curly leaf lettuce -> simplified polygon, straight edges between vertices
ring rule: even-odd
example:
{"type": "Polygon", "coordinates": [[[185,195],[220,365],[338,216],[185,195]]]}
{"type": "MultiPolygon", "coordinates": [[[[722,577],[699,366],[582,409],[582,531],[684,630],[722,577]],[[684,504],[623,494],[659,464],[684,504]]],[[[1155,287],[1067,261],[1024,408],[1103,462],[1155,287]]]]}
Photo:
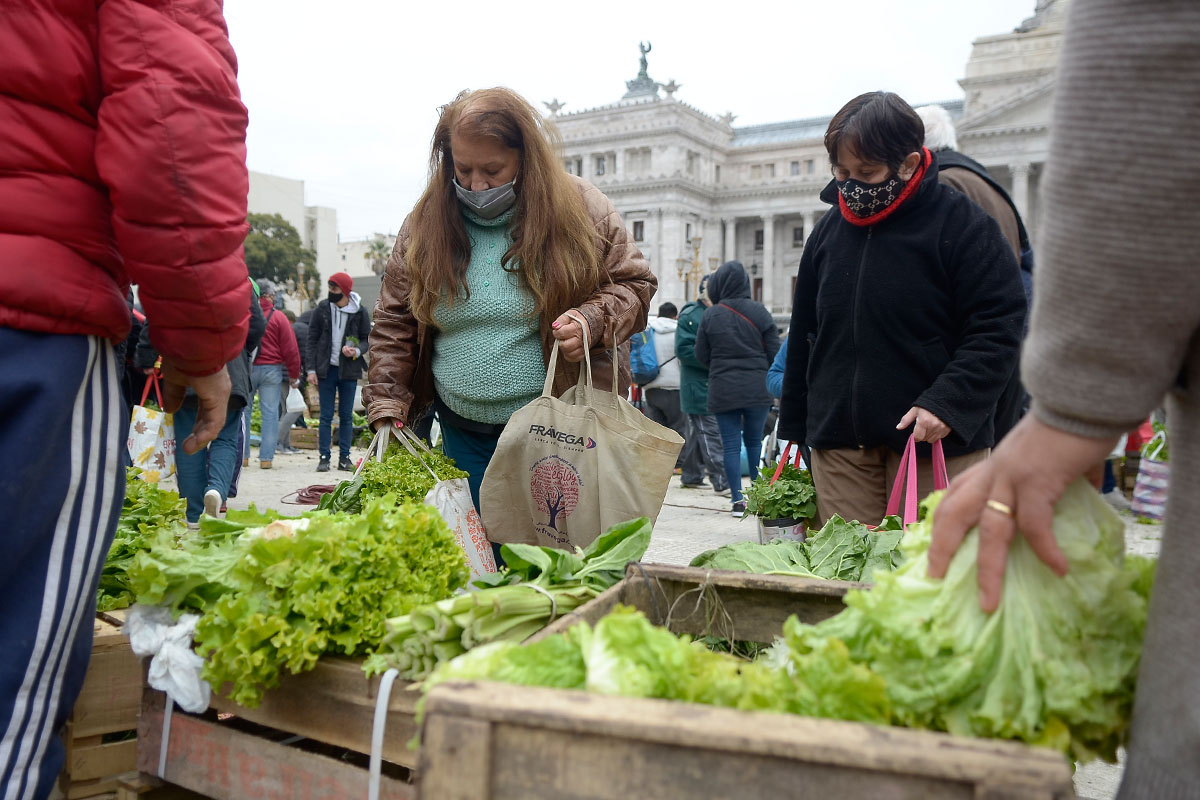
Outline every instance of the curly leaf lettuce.
{"type": "Polygon", "coordinates": [[[962,735],[1008,738],[1054,747],[1083,762],[1099,756],[1113,761],[1128,721],[1146,616],[1148,581],[1143,563],[1124,564],[1124,526],[1114,511],[1084,482],[1072,484],[1056,507],[1052,528],[1071,566],[1068,575],[1060,580],[1019,536],[1009,552],[1002,605],[989,615],[979,609],[977,575],[978,533],[970,532],[942,580],[927,578],[929,535],[940,494],[925,501],[930,513],[903,542],[908,561],[894,572],[876,572],[873,589],[847,593],[847,611],[814,626],[791,619],[785,628],[789,646],[798,653],[813,652],[833,641],[845,644],[852,659],[884,679],[897,722],[962,735]]]}

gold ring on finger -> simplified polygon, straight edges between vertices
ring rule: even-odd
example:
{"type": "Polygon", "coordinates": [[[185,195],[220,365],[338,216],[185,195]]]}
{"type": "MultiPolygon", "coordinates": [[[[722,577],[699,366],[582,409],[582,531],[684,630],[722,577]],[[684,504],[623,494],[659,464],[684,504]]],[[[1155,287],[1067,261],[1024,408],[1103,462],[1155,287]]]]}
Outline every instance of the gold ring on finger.
{"type": "Polygon", "coordinates": [[[987,508],[1002,514],[1010,518],[1015,518],[1015,515],[1011,506],[995,499],[987,499],[986,504],[987,508]]]}

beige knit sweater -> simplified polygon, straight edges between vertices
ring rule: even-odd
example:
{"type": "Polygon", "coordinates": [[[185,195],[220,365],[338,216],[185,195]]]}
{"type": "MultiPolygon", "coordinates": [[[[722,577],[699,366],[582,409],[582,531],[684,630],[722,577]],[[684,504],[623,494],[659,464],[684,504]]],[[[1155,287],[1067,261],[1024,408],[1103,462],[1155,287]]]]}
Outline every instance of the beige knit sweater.
{"type": "Polygon", "coordinates": [[[1168,514],[1143,655],[1127,771],[1119,798],[1200,798],[1200,541],[1196,529],[1200,515],[1200,2],[1178,0],[1073,0],[1060,69],[1043,197],[1045,216],[1039,241],[1031,329],[1023,359],[1023,376],[1039,418],[1057,428],[1094,437],[1116,435],[1137,425],[1168,396],[1171,466],[1168,514]]]}

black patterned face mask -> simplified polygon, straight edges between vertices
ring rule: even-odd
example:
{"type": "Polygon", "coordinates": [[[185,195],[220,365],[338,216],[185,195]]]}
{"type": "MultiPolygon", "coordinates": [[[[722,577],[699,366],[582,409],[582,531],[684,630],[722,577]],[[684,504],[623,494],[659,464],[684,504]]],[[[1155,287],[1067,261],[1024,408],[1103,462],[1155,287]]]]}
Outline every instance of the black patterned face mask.
{"type": "Polygon", "coordinates": [[[837,187],[843,198],[848,209],[856,216],[862,218],[869,217],[886,209],[897,199],[904,189],[905,182],[894,175],[880,183],[871,184],[852,179],[837,182],[837,187]]]}

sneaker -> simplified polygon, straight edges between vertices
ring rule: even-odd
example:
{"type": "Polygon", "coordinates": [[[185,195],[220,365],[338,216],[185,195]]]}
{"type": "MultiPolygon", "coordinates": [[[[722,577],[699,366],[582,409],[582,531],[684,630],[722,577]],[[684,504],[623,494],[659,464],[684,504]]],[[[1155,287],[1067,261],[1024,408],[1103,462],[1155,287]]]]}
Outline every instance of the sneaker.
{"type": "Polygon", "coordinates": [[[1106,493],[1102,493],[1102,498],[1112,507],[1119,512],[1131,510],[1131,503],[1120,490],[1114,490],[1106,493]]]}
{"type": "Polygon", "coordinates": [[[351,460],[345,456],[339,458],[338,468],[339,470],[352,472],[355,470],[355,466],[351,460]]]}
{"type": "Polygon", "coordinates": [[[250,462],[249,458],[245,458],[244,457],[242,466],[245,467],[249,467],[250,462]]]}
{"type": "Polygon", "coordinates": [[[273,462],[270,460],[260,460],[260,469],[271,469],[273,466],[273,462]]]}
{"type": "Polygon", "coordinates": [[[734,518],[743,518],[746,513],[746,509],[747,505],[745,501],[735,501],[732,505],[731,513],[734,518]]]}
{"type": "Polygon", "coordinates": [[[211,489],[204,494],[204,513],[212,517],[217,517],[223,503],[219,490],[211,489]]]}
{"type": "Polygon", "coordinates": [[[188,531],[199,531],[199,522],[187,522],[186,525],[188,531]]]}
{"type": "Polygon", "coordinates": [[[330,457],[321,457],[318,465],[316,469],[317,472],[326,472],[331,470],[330,462],[330,457]]]}
{"type": "Polygon", "coordinates": [[[698,489],[703,488],[707,485],[702,481],[694,483],[690,483],[681,481],[681,488],[686,489],[698,489]]]}
{"type": "Polygon", "coordinates": [[[299,453],[296,449],[289,447],[277,447],[276,452],[278,454],[291,455],[299,453]]]}
{"type": "Polygon", "coordinates": [[[731,491],[729,487],[725,487],[720,489],[714,488],[713,491],[716,496],[731,497],[731,491]]]}

